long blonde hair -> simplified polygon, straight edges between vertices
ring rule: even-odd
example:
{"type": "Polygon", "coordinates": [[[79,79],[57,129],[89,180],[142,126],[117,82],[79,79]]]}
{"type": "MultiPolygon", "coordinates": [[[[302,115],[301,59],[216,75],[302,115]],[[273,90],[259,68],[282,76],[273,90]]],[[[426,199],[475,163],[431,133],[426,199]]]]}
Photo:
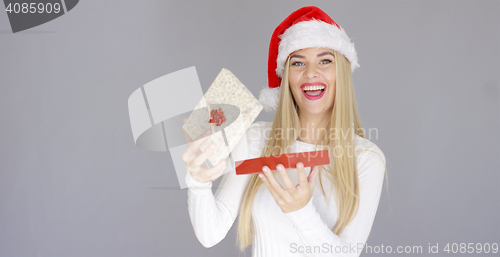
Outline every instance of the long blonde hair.
{"type": "MultiPolygon", "coordinates": [[[[330,161],[331,165],[325,165],[320,167],[319,179],[322,191],[326,199],[330,199],[325,192],[322,181],[322,172],[333,180],[332,187],[335,191],[339,217],[335,226],[332,231],[338,236],[354,217],[357,211],[359,203],[359,191],[354,139],[355,135],[365,138],[360,119],[353,87],[350,63],[344,56],[334,51],[336,67],[336,90],[333,110],[330,118],[326,125],[330,132],[323,135],[323,144],[318,147],[330,150],[330,161]],[[333,132],[333,140],[330,136],[333,132]]],[[[261,157],[288,153],[293,142],[299,137],[300,123],[295,102],[288,83],[289,58],[285,66],[280,92],[280,97],[272,127],[266,144],[261,153],[261,157]],[[280,136],[276,133],[285,133],[280,136]]],[[[252,203],[258,190],[263,184],[255,173],[251,179],[243,199],[240,210],[237,235],[239,246],[242,251],[252,242],[252,234],[255,234],[251,218],[251,209],[252,203]]]]}

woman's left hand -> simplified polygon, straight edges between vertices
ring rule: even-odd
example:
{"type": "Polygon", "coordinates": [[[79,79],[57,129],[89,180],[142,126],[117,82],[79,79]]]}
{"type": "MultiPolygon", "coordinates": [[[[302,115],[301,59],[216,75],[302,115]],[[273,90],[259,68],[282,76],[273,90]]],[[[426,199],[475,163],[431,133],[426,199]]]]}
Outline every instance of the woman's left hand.
{"type": "Polygon", "coordinates": [[[263,181],[278,204],[284,213],[295,211],[300,209],[307,205],[313,194],[315,183],[319,168],[317,166],[312,169],[308,177],[306,176],[303,163],[300,162],[296,164],[298,173],[299,184],[295,186],[288,175],[287,172],[282,164],[277,164],[277,169],[283,181],[286,188],[283,187],[276,179],[270,169],[266,166],[263,167],[263,174],[259,174],[259,176],[263,181]]]}

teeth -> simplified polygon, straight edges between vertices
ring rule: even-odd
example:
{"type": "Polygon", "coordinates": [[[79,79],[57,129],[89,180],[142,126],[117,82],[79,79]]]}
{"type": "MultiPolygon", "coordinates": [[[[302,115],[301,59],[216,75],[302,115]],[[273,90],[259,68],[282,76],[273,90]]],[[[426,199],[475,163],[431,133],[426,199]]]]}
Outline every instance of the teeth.
{"type": "Polygon", "coordinates": [[[324,86],[306,86],[302,89],[305,90],[321,90],[325,88],[324,86]]]}

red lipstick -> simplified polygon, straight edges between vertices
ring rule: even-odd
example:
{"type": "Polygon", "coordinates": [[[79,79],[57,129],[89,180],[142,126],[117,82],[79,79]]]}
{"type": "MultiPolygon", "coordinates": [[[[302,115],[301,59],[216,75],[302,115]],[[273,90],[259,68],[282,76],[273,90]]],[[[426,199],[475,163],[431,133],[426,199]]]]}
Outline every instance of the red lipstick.
{"type": "Polygon", "coordinates": [[[324,95],[327,88],[326,84],[319,82],[316,82],[312,83],[304,83],[300,86],[301,90],[306,98],[310,100],[316,100],[320,99],[324,95]],[[303,89],[307,86],[324,86],[324,88],[320,94],[314,95],[307,94],[305,90],[303,89]]]}

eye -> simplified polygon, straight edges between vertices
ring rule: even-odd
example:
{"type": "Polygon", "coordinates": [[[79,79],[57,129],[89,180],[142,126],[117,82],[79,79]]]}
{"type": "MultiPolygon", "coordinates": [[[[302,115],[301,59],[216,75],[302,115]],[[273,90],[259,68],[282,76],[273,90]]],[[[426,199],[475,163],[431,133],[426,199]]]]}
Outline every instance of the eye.
{"type": "Polygon", "coordinates": [[[321,60],[320,64],[327,64],[332,63],[332,60],[328,59],[324,59],[322,60],[321,60]]]}
{"type": "Polygon", "coordinates": [[[303,63],[298,61],[294,61],[294,63],[293,61],[291,65],[294,66],[300,66],[305,65],[303,63]]]}

